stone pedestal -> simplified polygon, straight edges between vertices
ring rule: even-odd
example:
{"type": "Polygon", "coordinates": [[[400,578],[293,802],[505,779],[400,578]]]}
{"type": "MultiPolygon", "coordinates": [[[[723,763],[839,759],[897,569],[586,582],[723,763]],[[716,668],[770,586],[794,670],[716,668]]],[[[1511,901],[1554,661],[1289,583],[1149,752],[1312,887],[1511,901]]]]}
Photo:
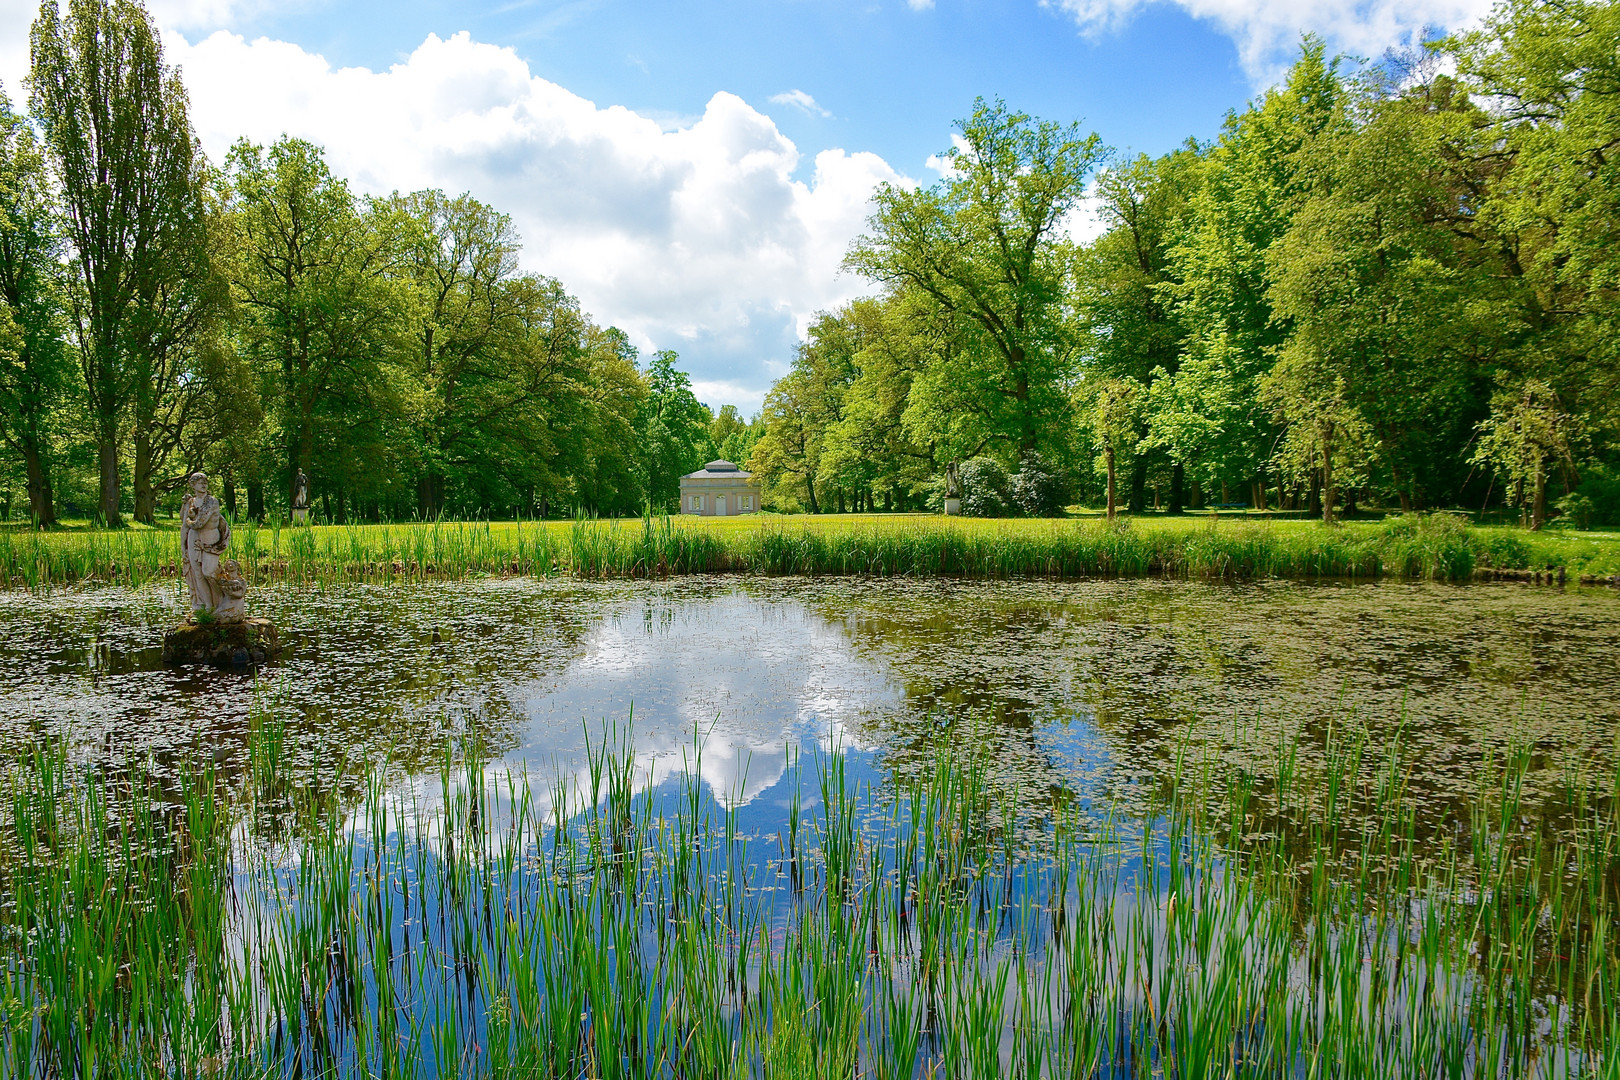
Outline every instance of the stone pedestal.
{"type": "Polygon", "coordinates": [[[961,512],[961,502],[959,498],[949,497],[944,500],[944,513],[947,515],[959,515],[961,512]]]}
{"type": "Polygon", "coordinates": [[[291,511],[291,522],[295,524],[308,524],[309,516],[309,512],[307,508],[293,508],[291,511]]]}
{"type": "Polygon", "coordinates": [[[276,628],[267,618],[249,618],[235,622],[187,622],[164,634],[162,658],[166,664],[177,665],[207,664],[228,669],[245,669],[259,667],[274,659],[280,647],[276,628]]]}

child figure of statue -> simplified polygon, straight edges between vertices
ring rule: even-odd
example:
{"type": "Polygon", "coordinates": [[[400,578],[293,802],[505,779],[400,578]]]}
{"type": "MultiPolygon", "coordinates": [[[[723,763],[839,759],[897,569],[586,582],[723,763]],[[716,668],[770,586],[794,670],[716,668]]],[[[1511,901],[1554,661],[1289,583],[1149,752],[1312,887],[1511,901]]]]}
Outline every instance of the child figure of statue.
{"type": "Polygon", "coordinates": [[[222,598],[218,582],[220,554],[224,552],[230,540],[230,528],[221,513],[219,501],[208,492],[208,476],[198,471],[189,478],[190,493],[184,501],[181,514],[184,575],[190,592],[193,615],[218,616],[222,598]]]}
{"type": "Polygon", "coordinates": [[[245,598],[248,586],[237,561],[232,559],[220,562],[216,583],[219,599],[215,614],[220,623],[241,623],[246,617],[245,598]]]}

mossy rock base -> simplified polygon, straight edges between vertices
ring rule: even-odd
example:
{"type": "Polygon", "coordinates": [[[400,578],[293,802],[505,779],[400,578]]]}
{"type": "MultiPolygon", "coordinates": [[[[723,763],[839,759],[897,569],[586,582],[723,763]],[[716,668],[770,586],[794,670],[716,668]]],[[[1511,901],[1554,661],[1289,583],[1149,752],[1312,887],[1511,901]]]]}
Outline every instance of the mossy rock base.
{"type": "Polygon", "coordinates": [[[164,662],[171,665],[209,665],[229,669],[247,669],[259,667],[274,659],[279,649],[278,635],[274,624],[264,618],[249,618],[240,622],[222,623],[218,622],[202,623],[189,621],[165,634],[162,657],[164,662]]]}

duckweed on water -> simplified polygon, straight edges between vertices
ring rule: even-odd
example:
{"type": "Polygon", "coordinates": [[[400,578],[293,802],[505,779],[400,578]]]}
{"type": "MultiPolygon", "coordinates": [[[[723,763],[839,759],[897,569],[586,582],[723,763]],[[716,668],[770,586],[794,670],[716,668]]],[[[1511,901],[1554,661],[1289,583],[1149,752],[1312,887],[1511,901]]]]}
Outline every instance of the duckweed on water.
{"type": "Polygon", "coordinates": [[[891,790],[858,785],[838,752],[797,765],[781,830],[750,836],[739,813],[691,776],[651,786],[625,749],[597,746],[578,782],[544,785],[447,751],[436,783],[409,797],[374,774],[352,814],[307,797],[321,786],[282,770],[284,729],[261,716],[248,778],[229,793],[205,770],[161,794],[136,770],[76,769],[61,751],[46,748],[16,767],[4,870],[3,1054],[10,1075],[495,1077],[1578,1077],[1615,1075],[1619,961],[1611,932],[1620,882],[1620,779],[1599,789],[1573,781],[1564,796],[1575,839],[1551,841],[1527,823],[1518,801],[1527,755],[1483,762],[1479,797],[1447,843],[1417,841],[1399,747],[1372,765],[1360,740],[1336,738],[1324,769],[1307,772],[1285,747],[1265,778],[1183,762],[1157,813],[1132,821],[1060,791],[1040,809],[999,804],[977,760],[947,753],[891,790]]]}
{"type": "MultiPolygon", "coordinates": [[[[573,523],[430,523],[284,528],[237,527],[231,553],[254,580],[413,580],[566,573],[586,578],[641,577],[718,572],[989,578],[1028,577],[1069,578],[1159,575],[1196,578],[1320,577],[1465,579],[1481,567],[1539,569],[1554,566],[1605,575],[1620,571],[1620,544],[1467,527],[1448,515],[1414,516],[1331,527],[1308,522],[1153,521],[1112,526],[1100,521],[986,521],[926,517],[690,520],[580,521],[573,523]]],[[[16,588],[93,581],[138,585],[178,574],[178,532],[150,530],[43,534],[0,532],[0,578],[16,588]]]]}

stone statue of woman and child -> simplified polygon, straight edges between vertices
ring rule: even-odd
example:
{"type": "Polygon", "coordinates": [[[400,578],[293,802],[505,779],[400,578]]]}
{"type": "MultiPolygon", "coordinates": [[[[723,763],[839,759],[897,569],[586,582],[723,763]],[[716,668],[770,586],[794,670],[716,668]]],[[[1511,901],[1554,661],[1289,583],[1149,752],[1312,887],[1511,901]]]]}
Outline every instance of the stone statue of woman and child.
{"type": "Polygon", "coordinates": [[[267,619],[246,616],[247,582],[236,559],[221,559],[230,544],[231,530],[218,499],[209,493],[207,476],[199,471],[188,478],[188,492],[180,509],[182,572],[189,594],[191,614],[189,621],[165,635],[163,650],[164,662],[176,664],[208,663],[224,667],[244,667],[262,665],[275,655],[278,645],[275,626],[267,619]]]}

